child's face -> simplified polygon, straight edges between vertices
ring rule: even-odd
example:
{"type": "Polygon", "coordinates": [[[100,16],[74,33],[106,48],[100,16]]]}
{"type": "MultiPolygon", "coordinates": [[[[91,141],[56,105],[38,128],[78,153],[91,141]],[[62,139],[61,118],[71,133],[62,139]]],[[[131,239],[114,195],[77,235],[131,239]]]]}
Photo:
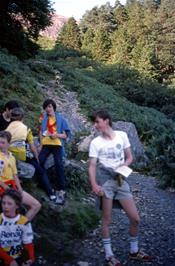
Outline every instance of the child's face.
{"type": "Polygon", "coordinates": [[[6,138],[4,138],[0,137],[0,149],[1,151],[5,151],[9,148],[9,144],[6,138]]]}
{"type": "Polygon", "coordinates": [[[18,207],[15,201],[11,197],[6,195],[6,196],[3,197],[2,202],[2,210],[5,216],[10,217],[15,217],[17,212],[18,207]]]}
{"type": "Polygon", "coordinates": [[[49,104],[45,109],[45,110],[48,115],[52,115],[56,112],[54,112],[54,109],[52,105],[53,104],[49,104]]]}

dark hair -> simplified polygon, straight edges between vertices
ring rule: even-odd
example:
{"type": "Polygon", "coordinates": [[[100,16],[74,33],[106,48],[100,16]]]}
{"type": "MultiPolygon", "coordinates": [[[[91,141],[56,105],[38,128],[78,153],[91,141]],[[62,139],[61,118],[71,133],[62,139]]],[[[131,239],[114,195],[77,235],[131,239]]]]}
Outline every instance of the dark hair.
{"type": "Polygon", "coordinates": [[[2,196],[2,200],[5,196],[8,196],[13,199],[18,207],[21,207],[22,201],[22,195],[17,191],[13,189],[6,189],[2,196]]]}
{"type": "Polygon", "coordinates": [[[48,99],[44,101],[43,106],[44,111],[50,103],[53,107],[54,111],[56,111],[56,104],[52,99],[48,99]]]}
{"type": "Polygon", "coordinates": [[[10,100],[12,101],[8,101],[4,106],[4,110],[8,109],[11,110],[14,108],[19,107],[20,106],[18,102],[14,100],[10,100]]]}
{"type": "Polygon", "coordinates": [[[0,131],[0,138],[5,138],[8,142],[9,143],[10,143],[12,136],[10,132],[6,131],[0,131]]]}
{"type": "Polygon", "coordinates": [[[17,108],[13,108],[11,111],[11,120],[14,121],[21,121],[22,120],[24,116],[24,112],[23,108],[19,107],[15,107],[17,108]]]}
{"type": "Polygon", "coordinates": [[[108,111],[104,109],[102,109],[94,111],[90,117],[91,121],[94,122],[95,122],[96,118],[99,117],[97,118],[102,118],[104,120],[108,119],[109,121],[109,126],[112,127],[112,120],[111,116],[108,112],[108,111]]]}

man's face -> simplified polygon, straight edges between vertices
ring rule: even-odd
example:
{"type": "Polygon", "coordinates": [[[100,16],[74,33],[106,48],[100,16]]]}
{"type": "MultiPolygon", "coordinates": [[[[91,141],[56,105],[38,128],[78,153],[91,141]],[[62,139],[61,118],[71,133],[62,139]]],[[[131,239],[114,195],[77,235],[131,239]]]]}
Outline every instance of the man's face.
{"type": "Polygon", "coordinates": [[[4,138],[0,137],[0,150],[2,151],[6,151],[8,149],[9,145],[9,144],[6,138],[4,138]]]}
{"type": "Polygon", "coordinates": [[[52,105],[53,104],[49,104],[45,109],[45,110],[48,115],[52,115],[56,112],[54,112],[54,109],[52,105]]]}
{"type": "Polygon", "coordinates": [[[109,124],[108,119],[105,119],[105,120],[102,118],[96,117],[94,124],[94,125],[97,131],[98,130],[100,132],[104,132],[109,124]]]}

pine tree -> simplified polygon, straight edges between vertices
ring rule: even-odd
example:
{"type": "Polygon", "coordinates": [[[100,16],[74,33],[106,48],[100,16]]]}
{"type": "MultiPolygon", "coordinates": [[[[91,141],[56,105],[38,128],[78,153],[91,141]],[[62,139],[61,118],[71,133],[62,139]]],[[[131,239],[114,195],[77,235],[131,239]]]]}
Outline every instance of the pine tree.
{"type": "Polygon", "coordinates": [[[75,50],[80,50],[81,46],[81,36],[80,31],[75,19],[72,16],[62,28],[60,33],[59,34],[56,42],[56,46],[60,44],[64,46],[64,47],[71,48],[75,50]]]}
{"type": "Polygon", "coordinates": [[[132,48],[131,46],[131,42],[128,35],[127,30],[125,27],[127,25],[121,25],[118,30],[114,32],[114,33],[111,38],[111,48],[110,55],[111,53],[110,59],[109,59],[111,63],[127,64],[128,65],[130,61],[130,52],[132,48]]]}
{"type": "Polygon", "coordinates": [[[104,29],[99,27],[96,31],[95,34],[93,41],[92,55],[94,59],[98,60],[103,62],[108,60],[107,59],[109,58],[109,53],[111,45],[111,43],[109,37],[107,33],[104,29]]]}
{"type": "Polygon", "coordinates": [[[93,29],[91,28],[89,28],[84,34],[82,40],[82,48],[81,46],[82,51],[89,55],[90,56],[92,56],[93,44],[94,36],[95,34],[93,29]]]}
{"type": "Polygon", "coordinates": [[[113,32],[117,27],[116,21],[114,17],[113,10],[108,1],[106,4],[99,7],[94,7],[92,10],[88,11],[84,14],[82,19],[80,23],[80,27],[82,32],[84,33],[90,28],[91,28],[95,31],[99,26],[109,33],[113,32]]]}
{"type": "Polygon", "coordinates": [[[162,0],[159,8],[157,14],[157,18],[156,22],[159,26],[156,43],[157,56],[159,60],[162,67],[168,67],[168,65],[170,65],[175,66],[175,2],[172,0],[162,0]]]}

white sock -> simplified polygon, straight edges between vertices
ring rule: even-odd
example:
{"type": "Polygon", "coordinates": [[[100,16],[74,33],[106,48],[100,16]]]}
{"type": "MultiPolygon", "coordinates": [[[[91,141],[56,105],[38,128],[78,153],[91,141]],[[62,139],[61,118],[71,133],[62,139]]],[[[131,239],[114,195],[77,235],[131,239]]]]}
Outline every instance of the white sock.
{"type": "Polygon", "coordinates": [[[112,251],[111,244],[111,239],[109,238],[104,238],[106,239],[102,239],[105,252],[105,255],[106,259],[114,255],[112,251]]]}
{"type": "Polygon", "coordinates": [[[138,251],[138,237],[137,236],[135,237],[130,236],[130,252],[131,254],[139,252],[138,251]]]}

